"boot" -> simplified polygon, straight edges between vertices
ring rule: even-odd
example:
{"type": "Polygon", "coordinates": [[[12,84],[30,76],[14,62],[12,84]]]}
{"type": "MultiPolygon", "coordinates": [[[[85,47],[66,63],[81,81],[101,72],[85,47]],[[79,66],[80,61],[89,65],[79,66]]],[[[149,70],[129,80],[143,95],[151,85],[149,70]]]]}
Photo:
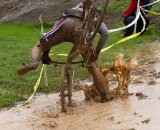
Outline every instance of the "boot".
{"type": "Polygon", "coordinates": [[[17,71],[18,76],[19,75],[23,75],[32,70],[34,70],[38,67],[39,63],[37,60],[32,60],[32,61],[26,64],[23,63],[23,67],[22,65],[17,71]]]}
{"type": "Polygon", "coordinates": [[[45,64],[49,65],[53,62],[52,61],[48,56],[44,56],[44,54],[42,58],[42,63],[45,64]]]}

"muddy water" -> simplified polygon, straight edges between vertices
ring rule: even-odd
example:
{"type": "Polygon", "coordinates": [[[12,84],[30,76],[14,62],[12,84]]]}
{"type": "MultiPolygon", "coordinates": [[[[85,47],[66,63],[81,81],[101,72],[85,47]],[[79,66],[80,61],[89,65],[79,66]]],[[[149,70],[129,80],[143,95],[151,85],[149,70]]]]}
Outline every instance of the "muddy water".
{"type": "Polygon", "coordinates": [[[128,98],[120,99],[116,99],[111,101],[107,103],[103,103],[85,102],[83,92],[75,92],[73,98],[75,103],[74,107],[70,108],[67,113],[61,113],[60,110],[59,96],[55,93],[49,95],[45,95],[37,96],[29,105],[19,107],[15,107],[10,110],[4,110],[0,112],[0,130],[49,130],[105,130],[156,130],[160,129],[160,56],[160,42],[157,41],[149,44],[141,50],[142,53],[138,55],[139,62],[140,64],[137,68],[134,73],[134,78],[132,83],[129,88],[129,92],[132,93],[128,98]]]}

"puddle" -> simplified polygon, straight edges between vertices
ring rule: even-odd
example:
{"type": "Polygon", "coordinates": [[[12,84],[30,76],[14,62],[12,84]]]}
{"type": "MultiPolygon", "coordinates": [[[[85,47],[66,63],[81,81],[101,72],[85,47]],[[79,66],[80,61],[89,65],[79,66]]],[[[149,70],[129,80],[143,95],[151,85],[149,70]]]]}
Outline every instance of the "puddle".
{"type": "Polygon", "coordinates": [[[134,72],[134,80],[142,81],[138,83],[133,82],[129,88],[129,92],[133,94],[127,98],[121,99],[116,99],[106,103],[85,102],[84,95],[82,91],[74,92],[73,98],[75,103],[75,106],[69,109],[67,113],[61,113],[60,110],[61,110],[58,93],[54,93],[49,95],[45,95],[37,96],[29,105],[19,107],[15,107],[10,110],[4,110],[0,112],[0,130],[48,130],[110,130],[158,130],[160,125],[160,80],[159,76],[160,68],[160,56],[159,58],[160,43],[151,43],[150,48],[146,47],[146,51],[144,48],[144,52],[139,59],[142,59],[139,66],[136,70],[140,72],[134,72]],[[145,98],[139,99],[139,95],[145,95],[145,98]],[[154,81],[157,83],[149,84],[150,81],[154,81]]]}

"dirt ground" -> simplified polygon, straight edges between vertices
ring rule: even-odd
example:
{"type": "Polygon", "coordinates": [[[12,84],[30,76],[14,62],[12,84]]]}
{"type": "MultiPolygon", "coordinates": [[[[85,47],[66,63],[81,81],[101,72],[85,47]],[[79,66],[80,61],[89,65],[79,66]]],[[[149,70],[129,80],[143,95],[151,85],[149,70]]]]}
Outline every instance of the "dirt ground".
{"type": "MultiPolygon", "coordinates": [[[[43,20],[46,21],[54,21],[58,18],[62,16],[63,12],[67,9],[73,7],[80,2],[82,1],[80,0],[68,0],[70,1],[62,0],[35,0],[37,1],[29,0],[1,0],[0,3],[0,24],[5,23],[39,23],[39,19],[38,18],[40,14],[43,14],[43,20]]],[[[110,30],[114,24],[119,22],[123,20],[122,14],[124,13],[122,12],[118,12],[114,11],[112,12],[108,11],[104,21],[107,25],[110,30]]],[[[153,15],[151,18],[151,24],[156,24],[156,28],[160,28],[160,24],[159,19],[158,17],[153,15]]],[[[99,1],[104,1],[102,0],[101,0],[99,1]]]]}
{"type": "Polygon", "coordinates": [[[106,103],[102,103],[86,102],[84,99],[84,95],[82,91],[74,92],[73,98],[75,103],[74,107],[68,109],[68,113],[62,113],[59,100],[60,98],[58,93],[55,93],[47,95],[42,95],[35,97],[33,101],[29,104],[24,106],[18,107],[19,106],[14,107],[9,110],[4,110],[0,111],[0,130],[54,130],[52,129],[59,130],[158,130],[160,126],[160,88],[159,90],[160,84],[160,41],[155,41],[147,44],[140,50],[140,54],[137,54],[139,65],[136,69],[133,74],[133,80],[129,88],[130,95],[128,98],[120,99],[115,99],[111,101],[106,103]]]}
{"type": "Polygon", "coordinates": [[[74,6],[82,0],[68,0],[70,1],[62,0],[35,0],[37,1],[31,0],[1,0],[0,3],[0,23],[4,23],[21,22],[30,22],[32,23],[39,22],[38,19],[39,16],[42,12],[44,20],[49,21],[54,21],[61,16],[63,11],[74,6]]]}
{"type": "MultiPolygon", "coordinates": [[[[58,18],[62,16],[63,12],[67,9],[73,7],[80,2],[82,1],[80,0],[68,0],[70,1],[62,0],[35,0],[37,1],[29,0],[1,0],[0,3],[0,24],[3,23],[39,23],[39,19],[38,18],[41,13],[42,13],[44,22],[45,21],[54,21],[58,18]]],[[[120,13],[112,12],[108,12],[107,16],[106,14],[105,22],[107,23],[108,27],[109,28],[110,28],[116,23],[120,21],[122,21],[122,14],[120,13]],[[113,18],[114,16],[114,20],[113,18]]]]}

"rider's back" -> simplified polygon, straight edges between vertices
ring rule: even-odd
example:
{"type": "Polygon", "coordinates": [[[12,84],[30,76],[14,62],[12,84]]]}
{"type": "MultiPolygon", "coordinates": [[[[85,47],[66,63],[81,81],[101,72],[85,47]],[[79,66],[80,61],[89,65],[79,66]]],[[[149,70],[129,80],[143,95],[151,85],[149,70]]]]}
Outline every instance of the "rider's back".
{"type": "Polygon", "coordinates": [[[79,18],[75,17],[67,17],[66,19],[65,17],[65,22],[63,26],[62,24],[62,29],[63,27],[62,32],[62,36],[64,33],[65,38],[64,36],[64,41],[66,42],[70,42],[74,44],[75,43],[76,43],[80,35],[80,30],[82,26],[83,21],[79,18]]]}

